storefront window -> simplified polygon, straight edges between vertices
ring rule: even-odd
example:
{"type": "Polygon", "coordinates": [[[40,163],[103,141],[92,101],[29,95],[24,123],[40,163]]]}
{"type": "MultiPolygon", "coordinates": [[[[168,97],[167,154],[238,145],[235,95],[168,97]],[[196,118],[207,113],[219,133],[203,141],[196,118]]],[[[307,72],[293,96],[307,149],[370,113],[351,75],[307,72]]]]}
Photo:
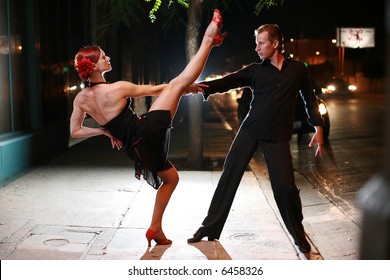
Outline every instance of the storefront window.
{"type": "Polygon", "coordinates": [[[24,47],[25,39],[25,28],[26,24],[25,19],[24,9],[22,9],[22,0],[9,1],[5,0],[0,0],[0,136],[9,133],[25,129],[26,127],[26,102],[27,98],[26,84],[27,82],[24,47]]]}
{"type": "Polygon", "coordinates": [[[75,95],[80,89],[80,80],[76,72],[73,67],[73,58],[75,54],[82,45],[83,39],[83,30],[88,27],[82,21],[89,22],[88,10],[82,7],[89,7],[89,1],[79,1],[73,0],[63,1],[41,0],[39,8],[40,14],[41,62],[43,120],[44,124],[66,120],[69,116],[74,94],[75,95]]]}
{"type": "Polygon", "coordinates": [[[69,121],[73,100],[80,88],[81,81],[73,67],[73,57],[82,46],[89,42],[90,34],[90,1],[68,0],[62,1],[42,0],[38,1],[26,0],[0,0],[0,139],[16,132],[45,127],[53,123],[69,121]],[[35,33],[27,33],[27,29],[35,33]],[[26,8],[26,3],[31,9],[26,8]]]}

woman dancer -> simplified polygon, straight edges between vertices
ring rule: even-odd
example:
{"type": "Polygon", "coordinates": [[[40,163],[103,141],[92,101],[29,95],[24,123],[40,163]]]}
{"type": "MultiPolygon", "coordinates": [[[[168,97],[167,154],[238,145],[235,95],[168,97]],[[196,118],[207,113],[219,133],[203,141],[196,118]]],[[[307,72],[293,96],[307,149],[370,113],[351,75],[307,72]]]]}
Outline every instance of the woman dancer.
{"type": "Polygon", "coordinates": [[[150,85],[138,85],[124,81],[120,81],[113,83],[107,83],[104,77],[105,73],[111,70],[110,59],[99,46],[90,46],[82,48],[75,56],[74,63],[81,79],[87,82],[88,86],[78,93],[74,101],[70,124],[71,136],[75,138],[98,136],[103,134],[109,137],[113,148],[121,149],[123,144],[128,156],[135,161],[135,175],[139,180],[142,175],[145,180],[157,190],[151,224],[146,233],[149,248],[153,239],[159,245],[172,244],[171,240],[167,239],[162,229],[162,217],[171,196],[179,180],[177,171],[167,158],[170,126],[176,112],[181,96],[186,93],[200,91],[197,85],[193,84],[202,72],[212,47],[221,44],[226,34],[219,35],[222,25],[222,18],[220,13],[216,8],[212,20],[207,28],[200,47],[196,54],[182,72],[167,84],[154,86],[150,85]],[[146,115],[138,116],[130,107],[131,98],[141,97],[144,96],[158,96],[146,115]],[[100,124],[103,128],[93,128],[82,126],[87,113],[100,124]]]}

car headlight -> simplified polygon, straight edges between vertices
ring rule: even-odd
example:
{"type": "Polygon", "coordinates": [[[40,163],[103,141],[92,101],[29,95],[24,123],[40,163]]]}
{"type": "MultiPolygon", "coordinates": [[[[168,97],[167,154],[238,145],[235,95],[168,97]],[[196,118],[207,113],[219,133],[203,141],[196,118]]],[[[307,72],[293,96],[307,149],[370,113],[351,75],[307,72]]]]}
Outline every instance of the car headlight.
{"type": "Polygon", "coordinates": [[[327,109],[325,105],[326,104],[320,103],[319,104],[319,111],[321,115],[323,115],[327,113],[327,109]]]}
{"type": "Polygon", "coordinates": [[[348,88],[351,92],[352,90],[352,92],[357,90],[357,86],[353,85],[349,85],[348,88]]]}
{"type": "Polygon", "coordinates": [[[328,85],[327,88],[328,91],[332,92],[336,90],[336,87],[333,85],[328,85]]]}

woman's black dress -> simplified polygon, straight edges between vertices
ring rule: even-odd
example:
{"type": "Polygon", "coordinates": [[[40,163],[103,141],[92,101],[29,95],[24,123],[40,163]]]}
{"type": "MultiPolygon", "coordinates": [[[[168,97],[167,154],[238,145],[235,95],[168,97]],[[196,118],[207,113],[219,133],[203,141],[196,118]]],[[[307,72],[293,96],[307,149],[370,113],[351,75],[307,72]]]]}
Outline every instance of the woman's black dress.
{"type": "Polygon", "coordinates": [[[106,129],[116,138],[122,141],[124,145],[126,153],[129,157],[135,161],[135,177],[139,180],[142,174],[144,178],[153,188],[157,189],[162,185],[162,180],[157,176],[157,172],[169,169],[173,166],[167,159],[169,148],[171,122],[170,111],[166,110],[159,110],[151,111],[143,115],[139,116],[134,112],[130,106],[131,102],[131,98],[128,98],[126,105],[120,114],[103,126],[106,129]]]}

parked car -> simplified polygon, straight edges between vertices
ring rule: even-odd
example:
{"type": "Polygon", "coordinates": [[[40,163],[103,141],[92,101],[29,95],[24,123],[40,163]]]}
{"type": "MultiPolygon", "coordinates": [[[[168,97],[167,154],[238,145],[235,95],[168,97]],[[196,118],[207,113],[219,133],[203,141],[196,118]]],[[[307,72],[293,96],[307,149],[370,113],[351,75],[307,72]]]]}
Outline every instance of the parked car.
{"type": "Polygon", "coordinates": [[[341,78],[333,78],[322,87],[320,93],[327,94],[343,94],[352,95],[356,93],[357,87],[356,85],[348,83],[343,79],[341,78]]]}
{"type": "MultiPolygon", "coordinates": [[[[297,98],[295,110],[294,115],[294,132],[300,137],[304,134],[315,132],[315,128],[307,122],[307,115],[302,98],[298,96],[297,98]]],[[[240,124],[244,119],[248,112],[250,107],[250,103],[252,99],[252,94],[251,90],[243,89],[241,97],[237,99],[238,105],[237,111],[240,124]]],[[[316,95],[320,112],[324,120],[323,134],[325,139],[329,138],[330,128],[330,121],[328,112],[327,107],[325,101],[320,98],[316,95]]]]}

